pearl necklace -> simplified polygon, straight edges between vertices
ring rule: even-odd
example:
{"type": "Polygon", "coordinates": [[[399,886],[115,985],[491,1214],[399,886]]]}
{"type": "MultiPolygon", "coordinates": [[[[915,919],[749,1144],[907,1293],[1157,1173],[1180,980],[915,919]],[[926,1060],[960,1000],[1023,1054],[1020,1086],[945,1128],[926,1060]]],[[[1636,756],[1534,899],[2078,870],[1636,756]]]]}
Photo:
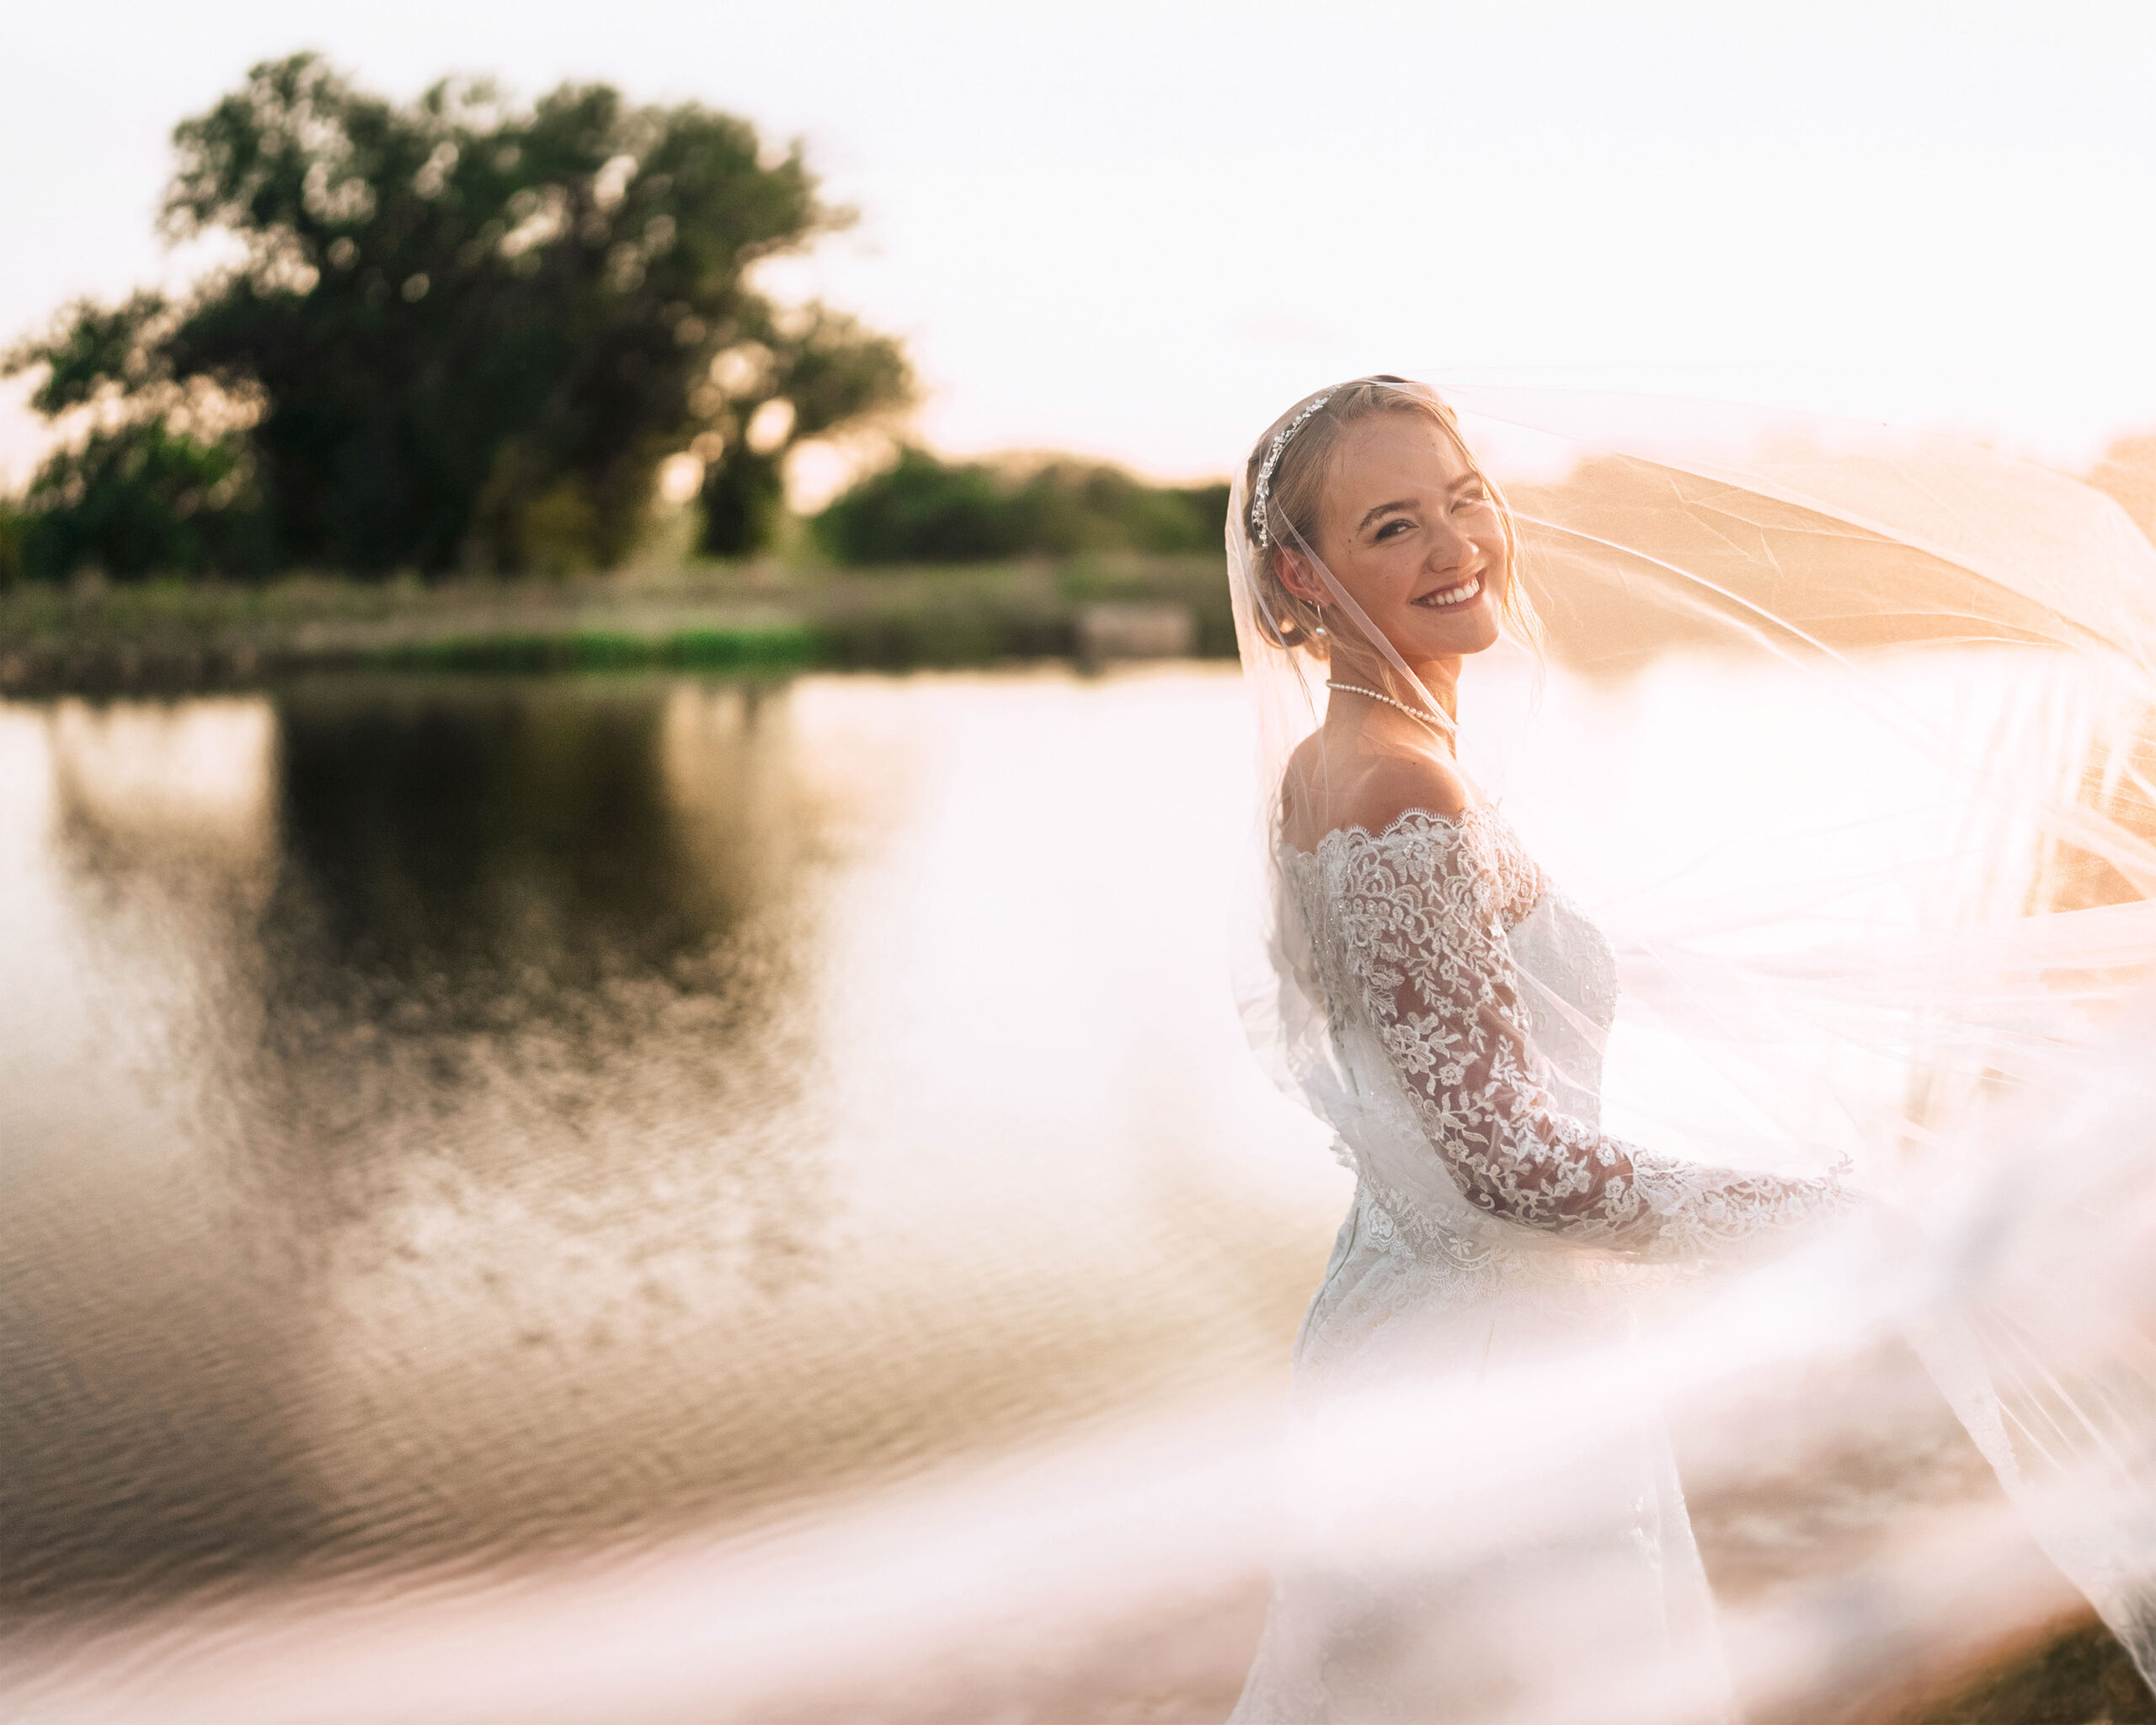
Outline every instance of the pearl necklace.
{"type": "Polygon", "coordinates": [[[1330,690],[1358,694],[1390,706],[1431,729],[1441,736],[1445,734],[1445,728],[1427,713],[1419,712],[1378,691],[1359,686],[1342,684],[1328,680],[1325,686],[1330,690]]]}

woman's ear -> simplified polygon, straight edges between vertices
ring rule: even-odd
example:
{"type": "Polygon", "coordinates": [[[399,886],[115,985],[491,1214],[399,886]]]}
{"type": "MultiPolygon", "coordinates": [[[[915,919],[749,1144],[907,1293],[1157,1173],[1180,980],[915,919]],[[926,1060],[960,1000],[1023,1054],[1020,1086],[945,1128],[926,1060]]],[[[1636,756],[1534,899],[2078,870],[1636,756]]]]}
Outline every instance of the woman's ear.
{"type": "Polygon", "coordinates": [[[1323,581],[1309,559],[1300,553],[1283,545],[1275,547],[1275,571],[1283,588],[1293,596],[1312,606],[1321,607],[1328,597],[1323,581]]]}

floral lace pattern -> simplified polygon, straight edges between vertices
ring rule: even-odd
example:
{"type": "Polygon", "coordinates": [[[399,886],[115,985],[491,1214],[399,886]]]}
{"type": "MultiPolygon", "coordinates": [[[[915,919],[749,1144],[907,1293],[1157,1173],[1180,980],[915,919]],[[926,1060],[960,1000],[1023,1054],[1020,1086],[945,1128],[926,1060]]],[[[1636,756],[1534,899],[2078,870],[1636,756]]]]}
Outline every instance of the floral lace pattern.
{"type": "Polygon", "coordinates": [[[1508,935],[1553,889],[1494,810],[1473,809],[1457,819],[1412,810],[1376,836],[1358,827],[1332,831],[1299,868],[1308,923],[1336,1036],[1358,1018],[1374,1033],[1429,1142],[1466,1201],[1490,1217],[1613,1253],[1661,1259],[1703,1257],[1764,1232],[1834,1214],[1848,1202],[1838,1183],[1725,1169],[1657,1154],[1606,1134],[1560,1106],[1508,935]]]}

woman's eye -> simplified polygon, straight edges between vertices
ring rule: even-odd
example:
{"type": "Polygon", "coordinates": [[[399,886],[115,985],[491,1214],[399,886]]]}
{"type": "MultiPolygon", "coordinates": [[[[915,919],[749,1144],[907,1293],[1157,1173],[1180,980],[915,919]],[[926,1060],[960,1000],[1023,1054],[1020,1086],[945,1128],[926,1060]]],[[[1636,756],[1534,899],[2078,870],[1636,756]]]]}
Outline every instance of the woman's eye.
{"type": "Polygon", "coordinates": [[[1411,524],[1403,518],[1397,518],[1383,525],[1374,536],[1376,540],[1383,541],[1410,530],[1411,524]]]}

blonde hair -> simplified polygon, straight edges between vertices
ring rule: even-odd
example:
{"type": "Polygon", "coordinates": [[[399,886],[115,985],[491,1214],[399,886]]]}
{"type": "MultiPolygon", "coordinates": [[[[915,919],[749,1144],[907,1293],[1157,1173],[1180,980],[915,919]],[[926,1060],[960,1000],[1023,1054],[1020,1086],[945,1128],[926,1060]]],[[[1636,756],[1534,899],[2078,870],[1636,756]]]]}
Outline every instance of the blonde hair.
{"type": "Polygon", "coordinates": [[[1276,438],[1291,425],[1297,426],[1278,452],[1262,507],[1264,535],[1249,515],[1241,524],[1250,548],[1259,602],[1260,626],[1282,647],[1328,656],[1318,607],[1290,590],[1279,572],[1288,539],[1314,546],[1326,479],[1342,435],[1353,425],[1385,413],[1418,414],[1439,426],[1492,499],[1498,515],[1505,552],[1506,578],[1500,610],[1501,619],[1514,638],[1540,655],[1543,629],[1521,579],[1518,537],[1513,511],[1465,443],[1453,411],[1428,386],[1381,373],[1355,380],[1302,398],[1268,427],[1252,451],[1246,467],[1245,494],[1256,499],[1265,460],[1276,438]],[[1313,402],[1323,403],[1296,423],[1313,402]]]}

